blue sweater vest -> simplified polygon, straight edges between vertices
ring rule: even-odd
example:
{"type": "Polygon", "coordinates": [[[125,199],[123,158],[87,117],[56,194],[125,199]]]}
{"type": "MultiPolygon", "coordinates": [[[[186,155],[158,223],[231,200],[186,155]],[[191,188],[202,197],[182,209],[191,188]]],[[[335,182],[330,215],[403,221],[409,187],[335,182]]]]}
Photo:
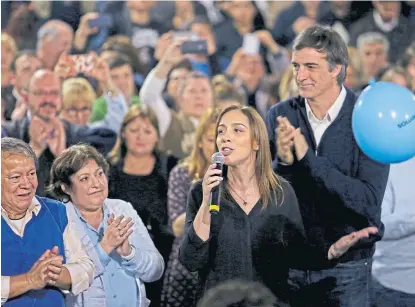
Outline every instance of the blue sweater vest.
{"type": "MultiPolygon", "coordinates": [[[[1,247],[1,258],[2,256],[1,268],[3,276],[14,276],[26,273],[30,270],[32,266],[47,249],[51,249],[57,245],[59,249],[59,254],[63,256],[65,261],[63,235],[65,229],[68,223],[65,206],[61,203],[50,199],[37,197],[41,205],[41,209],[38,215],[33,214],[32,218],[25,228],[24,235],[22,238],[15,234],[2,217],[1,247]]],[[[60,290],[54,287],[47,287],[40,290],[32,290],[22,295],[8,300],[4,306],[11,307],[23,307],[28,306],[32,307],[53,306],[55,307],[64,306],[64,295],[60,290]]]]}

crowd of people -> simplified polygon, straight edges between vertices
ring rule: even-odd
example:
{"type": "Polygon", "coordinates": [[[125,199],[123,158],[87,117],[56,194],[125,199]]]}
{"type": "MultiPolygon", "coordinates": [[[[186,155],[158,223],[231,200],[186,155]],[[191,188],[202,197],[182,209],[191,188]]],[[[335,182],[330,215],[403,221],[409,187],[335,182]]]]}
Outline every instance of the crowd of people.
{"type": "Polygon", "coordinates": [[[153,307],[220,306],[327,306],[415,307],[415,215],[413,182],[415,157],[399,165],[384,165],[365,156],[354,140],[351,119],[357,96],[372,82],[388,80],[415,92],[415,8],[410,1],[291,1],[146,1],[2,1],[1,67],[2,241],[2,306],[149,306],[153,307]],[[220,212],[213,216],[209,211],[212,189],[220,188],[220,212]],[[222,171],[210,160],[215,151],[226,157],[222,171]]]}

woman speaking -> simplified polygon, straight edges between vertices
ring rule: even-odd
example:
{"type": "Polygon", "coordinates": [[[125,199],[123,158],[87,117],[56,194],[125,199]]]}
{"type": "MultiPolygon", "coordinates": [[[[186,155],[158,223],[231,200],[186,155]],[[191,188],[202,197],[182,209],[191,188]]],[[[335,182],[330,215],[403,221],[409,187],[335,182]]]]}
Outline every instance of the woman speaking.
{"type": "MultiPolygon", "coordinates": [[[[189,192],[186,216],[186,231],[180,250],[180,261],[190,271],[199,271],[199,285],[196,299],[200,298],[204,292],[222,282],[234,279],[262,282],[278,297],[279,307],[289,303],[289,288],[287,282],[287,276],[290,265],[296,258],[306,256],[300,252],[305,239],[303,225],[296,196],[289,183],[275,174],[271,166],[271,157],[265,123],[257,112],[252,108],[244,106],[232,106],[225,109],[218,118],[216,129],[216,150],[221,152],[225,157],[223,175],[221,170],[216,169],[214,164],[209,167],[203,179],[193,184],[189,192]],[[211,215],[209,211],[211,190],[221,184],[221,193],[219,214],[211,215]]],[[[366,235],[369,230],[365,229],[358,233],[351,234],[342,238],[331,246],[330,251],[320,251],[328,254],[328,258],[337,257],[344,252],[361,237],[366,235]]]]}

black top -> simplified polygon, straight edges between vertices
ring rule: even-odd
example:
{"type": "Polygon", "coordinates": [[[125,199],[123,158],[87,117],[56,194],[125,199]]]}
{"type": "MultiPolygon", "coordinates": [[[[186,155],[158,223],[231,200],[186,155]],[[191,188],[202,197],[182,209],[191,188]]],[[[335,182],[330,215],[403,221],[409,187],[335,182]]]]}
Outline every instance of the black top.
{"type": "Polygon", "coordinates": [[[288,166],[281,164],[278,158],[274,160],[273,164],[277,173],[289,181],[293,187],[298,198],[299,203],[308,243],[307,255],[313,251],[317,253],[321,252],[321,256],[314,259],[307,257],[299,258],[298,269],[319,269],[332,267],[336,262],[327,260],[327,252],[332,244],[343,236],[370,226],[376,226],[379,230],[378,234],[361,240],[352,247],[336,261],[345,262],[366,259],[373,255],[376,241],[382,238],[384,227],[381,221],[381,205],[389,173],[389,165],[379,163],[366,156],[361,150],[355,140],[352,127],[352,115],[357,96],[350,90],[346,88],[347,94],[342,107],[338,115],[324,133],[317,147],[314,135],[306,114],[305,100],[299,96],[279,103],[273,106],[268,113],[266,120],[271,149],[275,156],[276,150],[276,139],[277,117],[282,116],[287,118],[295,128],[300,128],[308,144],[309,148],[303,159],[288,166]]]}
{"type": "Polygon", "coordinates": [[[111,167],[109,174],[109,197],[119,199],[130,202],[140,217],[151,233],[155,225],[167,225],[167,200],[168,178],[169,172],[177,162],[176,158],[170,156],[160,155],[156,155],[156,161],[152,172],[148,175],[136,175],[128,174],[123,171],[124,164],[124,160],[111,167]]]}
{"type": "Polygon", "coordinates": [[[237,278],[249,281],[260,281],[270,288],[280,301],[287,301],[288,289],[286,282],[290,256],[297,249],[296,245],[303,241],[303,227],[296,196],[293,189],[288,182],[282,181],[284,196],[282,203],[278,205],[274,202],[270,202],[266,208],[262,210],[262,204],[260,200],[247,215],[231,197],[227,200],[222,194],[219,215],[211,215],[211,227],[209,239],[204,243],[195,232],[193,225],[193,221],[200,207],[203,198],[201,181],[192,185],[188,198],[186,217],[186,231],[180,250],[180,261],[190,271],[199,271],[199,286],[197,298],[201,297],[205,291],[221,282],[237,278]]]}

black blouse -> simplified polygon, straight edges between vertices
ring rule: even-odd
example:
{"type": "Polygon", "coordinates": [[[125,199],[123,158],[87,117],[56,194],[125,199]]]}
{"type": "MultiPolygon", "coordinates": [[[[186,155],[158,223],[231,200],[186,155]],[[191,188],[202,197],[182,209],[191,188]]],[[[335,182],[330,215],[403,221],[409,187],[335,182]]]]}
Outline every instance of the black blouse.
{"type": "Polygon", "coordinates": [[[180,261],[190,271],[199,271],[199,287],[197,296],[201,297],[206,290],[226,280],[239,279],[262,282],[283,302],[288,301],[288,293],[287,277],[290,260],[294,253],[298,253],[297,244],[304,241],[304,229],[295,192],[289,183],[282,180],[284,195],[282,205],[270,202],[264,210],[260,200],[247,215],[233,199],[226,199],[222,195],[219,214],[211,216],[210,238],[204,243],[195,232],[193,222],[202,202],[203,195],[201,181],[194,183],[189,193],[186,216],[186,233],[180,249],[180,261]]]}
{"type": "Polygon", "coordinates": [[[123,171],[124,163],[124,159],[110,168],[109,177],[109,197],[121,199],[125,201],[130,202],[146,226],[151,234],[155,230],[154,227],[158,228],[158,225],[167,225],[167,189],[169,172],[178,161],[175,157],[157,154],[154,168],[150,174],[141,176],[128,174],[123,171]]]}

